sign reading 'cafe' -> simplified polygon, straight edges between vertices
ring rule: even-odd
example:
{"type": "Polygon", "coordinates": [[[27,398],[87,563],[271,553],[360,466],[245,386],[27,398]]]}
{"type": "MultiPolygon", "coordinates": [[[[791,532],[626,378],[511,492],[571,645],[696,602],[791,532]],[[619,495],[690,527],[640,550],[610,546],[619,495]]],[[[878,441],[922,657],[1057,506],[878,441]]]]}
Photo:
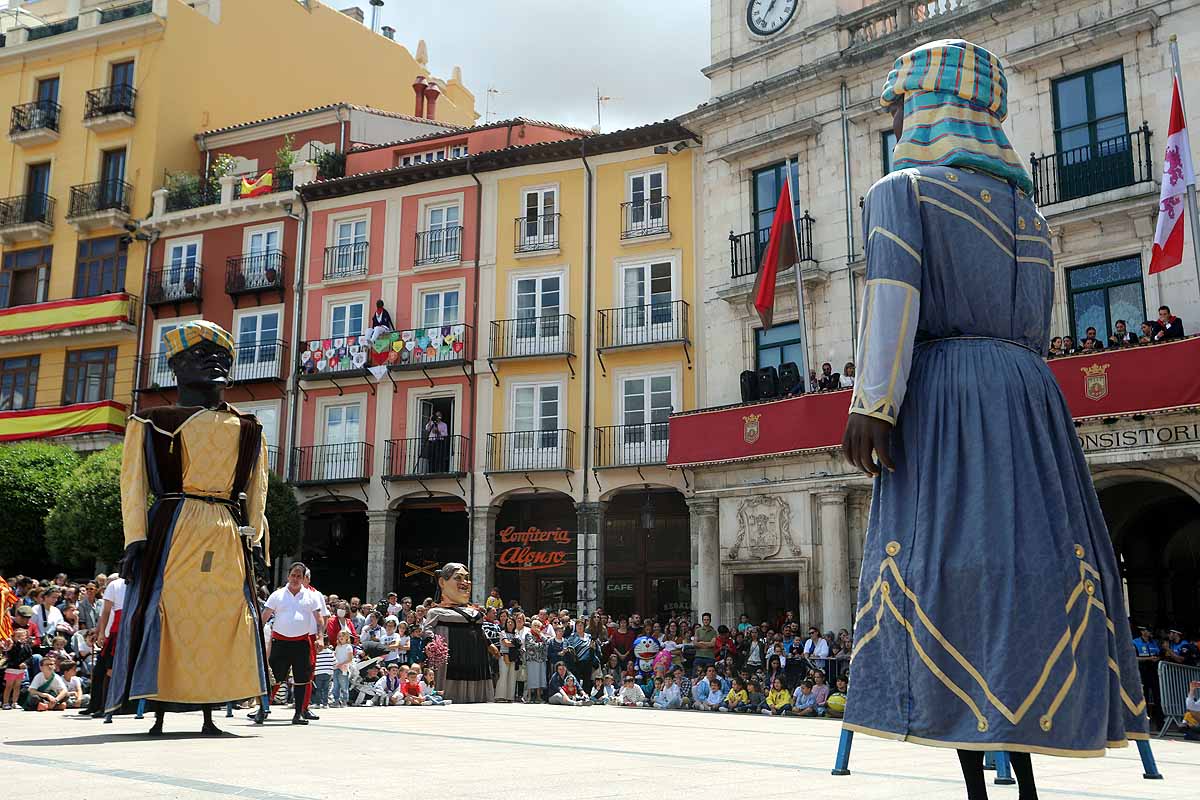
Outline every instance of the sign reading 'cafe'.
{"type": "Polygon", "coordinates": [[[534,527],[520,532],[511,526],[499,531],[497,535],[499,547],[496,568],[508,570],[534,570],[549,569],[568,565],[575,548],[571,532],[562,529],[544,530],[534,527]]]}

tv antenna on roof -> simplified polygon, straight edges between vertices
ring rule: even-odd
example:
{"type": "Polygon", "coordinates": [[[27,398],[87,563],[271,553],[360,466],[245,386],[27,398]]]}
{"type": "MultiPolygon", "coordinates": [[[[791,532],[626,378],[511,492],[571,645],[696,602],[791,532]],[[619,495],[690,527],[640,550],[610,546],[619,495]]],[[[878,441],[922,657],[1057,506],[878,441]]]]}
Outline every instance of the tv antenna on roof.
{"type": "Polygon", "coordinates": [[[594,133],[601,133],[601,116],[603,104],[611,101],[620,100],[618,97],[603,95],[597,86],[596,95],[596,103],[597,119],[596,124],[593,129],[594,133]]]}
{"type": "Polygon", "coordinates": [[[493,113],[490,108],[491,101],[493,94],[497,96],[506,92],[493,86],[489,86],[486,91],[485,108],[485,124],[492,122],[492,117],[493,113]]]}

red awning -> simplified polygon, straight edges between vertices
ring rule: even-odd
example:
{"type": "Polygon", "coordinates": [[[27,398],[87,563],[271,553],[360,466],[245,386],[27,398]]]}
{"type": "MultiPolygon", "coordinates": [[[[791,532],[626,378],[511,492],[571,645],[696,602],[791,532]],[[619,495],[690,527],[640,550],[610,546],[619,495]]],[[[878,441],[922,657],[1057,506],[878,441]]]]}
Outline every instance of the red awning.
{"type": "MultiPolygon", "coordinates": [[[[848,413],[851,391],[841,391],[680,413],[671,416],[668,467],[691,467],[839,448],[848,413]]],[[[1169,343],[1055,359],[1049,362],[1076,421],[1200,407],[1200,336],[1169,343]]]]}

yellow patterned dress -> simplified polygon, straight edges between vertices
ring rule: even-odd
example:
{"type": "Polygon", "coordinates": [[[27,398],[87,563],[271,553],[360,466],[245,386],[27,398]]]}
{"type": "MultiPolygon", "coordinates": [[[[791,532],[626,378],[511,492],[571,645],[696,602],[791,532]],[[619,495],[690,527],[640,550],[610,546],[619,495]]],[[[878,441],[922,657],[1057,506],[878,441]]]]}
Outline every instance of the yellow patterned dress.
{"type": "Polygon", "coordinates": [[[122,500],[126,545],[141,540],[147,541],[141,566],[128,588],[106,705],[112,711],[131,700],[148,699],[169,708],[223,703],[261,695],[266,691],[261,647],[255,619],[255,603],[246,578],[246,560],[235,514],[239,493],[248,494],[249,525],[255,528],[265,549],[267,530],[265,515],[268,461],[261,427],[254,418],[223,404],[215,410],[174,406],[152,409],[130,419],[126,431],[122,475],[122,500]]]}

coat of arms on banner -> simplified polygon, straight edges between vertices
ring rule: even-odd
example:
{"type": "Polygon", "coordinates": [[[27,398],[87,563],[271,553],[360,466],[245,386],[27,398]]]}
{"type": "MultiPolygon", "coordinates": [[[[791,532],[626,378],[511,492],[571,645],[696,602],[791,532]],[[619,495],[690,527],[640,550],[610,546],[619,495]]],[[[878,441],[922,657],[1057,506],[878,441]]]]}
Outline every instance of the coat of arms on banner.
{"type": "Polygon", "coordinates": [[[1110,365],[1111,364],[1093,364],[1087,367],[1082,367],[1081,370],[1085,377],[1085,395],[1089,400],[1098,401],[1108,395],[1108,384],[1106,372],[1110,365]]]}
{"type": "Polygon", "coordinates": [[[765,560],[779,555],[786,541],[794,556],[800,556],[800,548],[795,545],[790,532],[790,509],[783,497],[765,495],[747,498],[741,504],[737,513],[737,539],[729,551],[728,558],[735,561],[739,558],[744,546],[750,559],[765,560]]]}
{"type": "Polygon", "coordinates": [[[758,441],[760,434],[760,424],[761,414],[751,414],[743,417],[744,423],[744,442],[748,444],[753,444],[758,441]]]}

